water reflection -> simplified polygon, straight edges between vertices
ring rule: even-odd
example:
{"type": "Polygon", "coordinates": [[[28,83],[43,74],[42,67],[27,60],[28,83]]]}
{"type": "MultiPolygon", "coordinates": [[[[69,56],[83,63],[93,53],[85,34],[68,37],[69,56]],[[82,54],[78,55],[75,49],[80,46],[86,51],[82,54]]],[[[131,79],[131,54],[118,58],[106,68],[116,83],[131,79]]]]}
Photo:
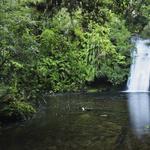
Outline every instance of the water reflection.
{"type": "Polygon", "coordinates": [[[128,100],[128,105],[130,116],[130,120],[132,128],[135,129],[136,134],[139,134],[137,135],[142,136],[144,133],[146,129],[147,126],[147,129],[150,125],[150,107],[149,103],[150,97],[149,93],[129,93],[127,94],[128,100]]]}
{"type": "Polygon", "coordinates": [[[47,106],[41,108],[29,122],[25,123],[25,126],[16,126],[10,129],[3,129],[0,138],[0,150],[44,150],[48,149],[53,150],[72,150],[76,149],[83,150],[140,150],[150,150],[150,129],[145,128],[145,126],[150,126],[149,113],[149,93],[139,93],[103,92],[101,93],[92,93],[78,94],[66,95],[50,97],[47,100],[47,106]],[[79,107],[81,106],[82,106],[94,109],[91,111],[82,111],[79,107]]]}

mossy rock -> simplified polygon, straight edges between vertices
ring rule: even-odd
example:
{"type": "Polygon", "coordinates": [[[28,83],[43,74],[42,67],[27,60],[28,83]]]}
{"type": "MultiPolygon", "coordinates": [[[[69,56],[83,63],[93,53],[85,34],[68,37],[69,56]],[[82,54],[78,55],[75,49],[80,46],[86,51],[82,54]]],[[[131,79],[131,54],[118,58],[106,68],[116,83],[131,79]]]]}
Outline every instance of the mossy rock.
{"type": "Polygon", "coordinates": [[[0,103],[2,104],[0,108],[0,121],[15,121],[20,120],[24,118],[26,118],[36,112],[35,110],[30,103],[26,103],[25,101],[13,100],[14,101],[3,100],[4,103],[0,103]]]}

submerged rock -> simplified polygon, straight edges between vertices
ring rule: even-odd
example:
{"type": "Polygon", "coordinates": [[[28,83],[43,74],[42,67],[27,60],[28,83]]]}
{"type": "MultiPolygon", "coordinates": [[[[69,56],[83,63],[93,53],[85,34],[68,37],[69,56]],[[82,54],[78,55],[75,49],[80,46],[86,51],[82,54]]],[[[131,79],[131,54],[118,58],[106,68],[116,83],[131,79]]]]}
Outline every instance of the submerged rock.
{"type": "Polygon", "coordinates": [[[105,114],[103,115],[99,115],[102,117],[109,117],[105,114]]]}

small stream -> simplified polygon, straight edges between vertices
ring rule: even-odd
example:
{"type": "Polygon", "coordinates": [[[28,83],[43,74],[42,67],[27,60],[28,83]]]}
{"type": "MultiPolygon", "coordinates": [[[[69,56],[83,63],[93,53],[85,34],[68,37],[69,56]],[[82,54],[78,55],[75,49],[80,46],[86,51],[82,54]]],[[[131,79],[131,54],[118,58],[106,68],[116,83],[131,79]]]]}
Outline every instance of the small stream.
{"type": "Polygon", "coordinates": [[[80,150],[148,150],[150,149],[150,128],[149,130],[150,122],[150,92],[141,93],[116,92],[98,92],[96,93],[61,94],[55,96],[47,97],[48,104],[42,107],[39,112],[36,113],[32,119],[27,122],[20,125],[17,125],[10,128],[3,127],[0,137],[0,150],[71,150],[75,149],[80,150]],[[91,111],[81,111],[83,110],[78,108],[81,106],[90,108],[94,109],[91,111]]]}

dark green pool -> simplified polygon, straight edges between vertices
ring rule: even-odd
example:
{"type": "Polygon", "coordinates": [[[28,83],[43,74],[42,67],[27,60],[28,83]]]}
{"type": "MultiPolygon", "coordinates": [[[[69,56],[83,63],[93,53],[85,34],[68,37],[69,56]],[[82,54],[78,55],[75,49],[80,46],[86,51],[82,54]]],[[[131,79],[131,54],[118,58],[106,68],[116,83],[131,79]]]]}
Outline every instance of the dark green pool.
{"type": "Polygon", "coordinates": [[[71,94],[70,94],[47,97],[48,105],[42,107],[38,113],[29,121],[21,125],[17,125],[10,128],[6,127],[2,129],[2,133],[0,136],[0,150],[70,150],[74,149],[81,150],[148,150],[150,149],[150,128],[149,130],[150,122],[150,93],[136,93],[114,92],[104,92],[100,93],[71,94]],[[90,108],[94,109],[91,111],[82,111],[79,107],[81,106],[90,108]]]}

